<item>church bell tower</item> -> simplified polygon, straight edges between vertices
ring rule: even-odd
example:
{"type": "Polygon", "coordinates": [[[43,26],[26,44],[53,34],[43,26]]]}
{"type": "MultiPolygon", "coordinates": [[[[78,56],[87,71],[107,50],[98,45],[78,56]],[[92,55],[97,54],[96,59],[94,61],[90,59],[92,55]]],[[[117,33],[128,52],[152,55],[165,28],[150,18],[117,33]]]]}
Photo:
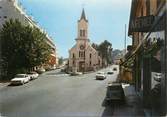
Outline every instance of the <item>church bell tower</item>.
{"type": "Polygon", "coordinates": [[[79,21],[78,19],[78,34],[77,39],[81,40],[79,39],[83,40],[82,39],[88,40],[88,20],[86,18],[85,12],[83,8],[82,13],[80,19],[79,21]]]}

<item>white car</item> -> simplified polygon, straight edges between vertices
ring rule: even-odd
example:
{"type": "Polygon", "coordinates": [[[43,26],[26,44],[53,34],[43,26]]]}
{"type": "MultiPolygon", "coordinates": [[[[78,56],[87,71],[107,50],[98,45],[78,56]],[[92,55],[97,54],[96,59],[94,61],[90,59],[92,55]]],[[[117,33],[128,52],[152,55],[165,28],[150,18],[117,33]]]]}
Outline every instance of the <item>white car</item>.
{"type": "Polygon", "coordinates": [[[34,80],[35,79],[40,75],[36,72],[29,72],[31,73],[26,74],[30,76],[30,80],[34,80]]]}
{"type": "Polygon", "coordinates": [[[96,75],[96,79],[102,80],[106,79],[106,76],[104,72],[98,72],[96,75]]]}
{"type": "Polygon", "coordinates": [[[29,82],[30,78],[31,77],[26,74],[18,74],[11,80],[11,84],[24,84],[28,82],[29,82]]]}
{"type": "Polygon", "coordinates": [[[46,70],[43,68],[39,68],[37,71],[39,74],[44,73],[46,70]]]}

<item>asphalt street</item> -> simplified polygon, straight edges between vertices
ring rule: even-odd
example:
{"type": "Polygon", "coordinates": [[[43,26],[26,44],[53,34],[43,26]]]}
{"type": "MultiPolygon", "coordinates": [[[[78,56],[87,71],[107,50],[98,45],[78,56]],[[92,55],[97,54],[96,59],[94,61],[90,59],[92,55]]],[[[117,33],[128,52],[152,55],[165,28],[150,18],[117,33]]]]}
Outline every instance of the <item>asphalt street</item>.
{"type": "MultiPolygon", "coordinates": [[[[78,116],[96,116],[100,117],[109,116],[113,115],[114,108],[111,106],[106,106],[104,99],[106,94],[106,88],[108,81],[115,81],[118,73],[118,71],[112,75],[108,75],[106,80],[96,80],[95,77],[96,72],[86,74],[78,76],[69,76],[68,74],[60,73],[59,70],[53,70],[40,75],[38,79],[31,81],[26,84],[18,86],[5,86],[0,88],[0,93],[1,93],[0,97],[1,113],[2,116],[11,117],[56,117],[69,116],[73,117],[78,116]]],[[[117,66],[112,66],[105,69],[100,70],[106,72],[114,67],[119,67],[117,66]]]]}

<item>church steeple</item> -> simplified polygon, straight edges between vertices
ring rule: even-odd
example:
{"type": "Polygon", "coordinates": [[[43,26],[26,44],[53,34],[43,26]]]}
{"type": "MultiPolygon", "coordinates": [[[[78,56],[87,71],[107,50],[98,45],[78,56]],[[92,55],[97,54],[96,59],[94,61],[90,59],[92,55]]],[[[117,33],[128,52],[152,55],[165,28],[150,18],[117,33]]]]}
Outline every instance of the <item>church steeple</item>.
{"type": "Polygon", "coordinates": [[[80,20],[81,19],[86,19],[84,8],[83,8],[81,16],[80,20]]]}
{"type": "Polygon", "coordinates": [[[85,13],[84,8],[83,8],[80,20],[85,19],[83,20],[87,21],[85,13]]]}
{"type": "Polygon", "coordinates": [[[87,21],[86,17],[84,9],[83,8],[81,15],[80,20],[78,20],[78,35],[77,39],[83,39],[88,40],[88,19],[87,21]]]}

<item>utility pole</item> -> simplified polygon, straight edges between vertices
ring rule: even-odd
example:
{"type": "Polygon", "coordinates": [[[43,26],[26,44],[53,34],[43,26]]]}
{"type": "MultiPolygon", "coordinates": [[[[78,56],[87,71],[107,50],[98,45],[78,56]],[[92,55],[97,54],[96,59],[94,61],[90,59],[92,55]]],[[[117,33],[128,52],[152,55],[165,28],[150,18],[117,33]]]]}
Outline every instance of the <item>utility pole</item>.
{"type": "Polygon", "coordinates": [[[126,53],[126,23],[125,25],[125,38],[124,43],[125,55],[126,53]]]}

